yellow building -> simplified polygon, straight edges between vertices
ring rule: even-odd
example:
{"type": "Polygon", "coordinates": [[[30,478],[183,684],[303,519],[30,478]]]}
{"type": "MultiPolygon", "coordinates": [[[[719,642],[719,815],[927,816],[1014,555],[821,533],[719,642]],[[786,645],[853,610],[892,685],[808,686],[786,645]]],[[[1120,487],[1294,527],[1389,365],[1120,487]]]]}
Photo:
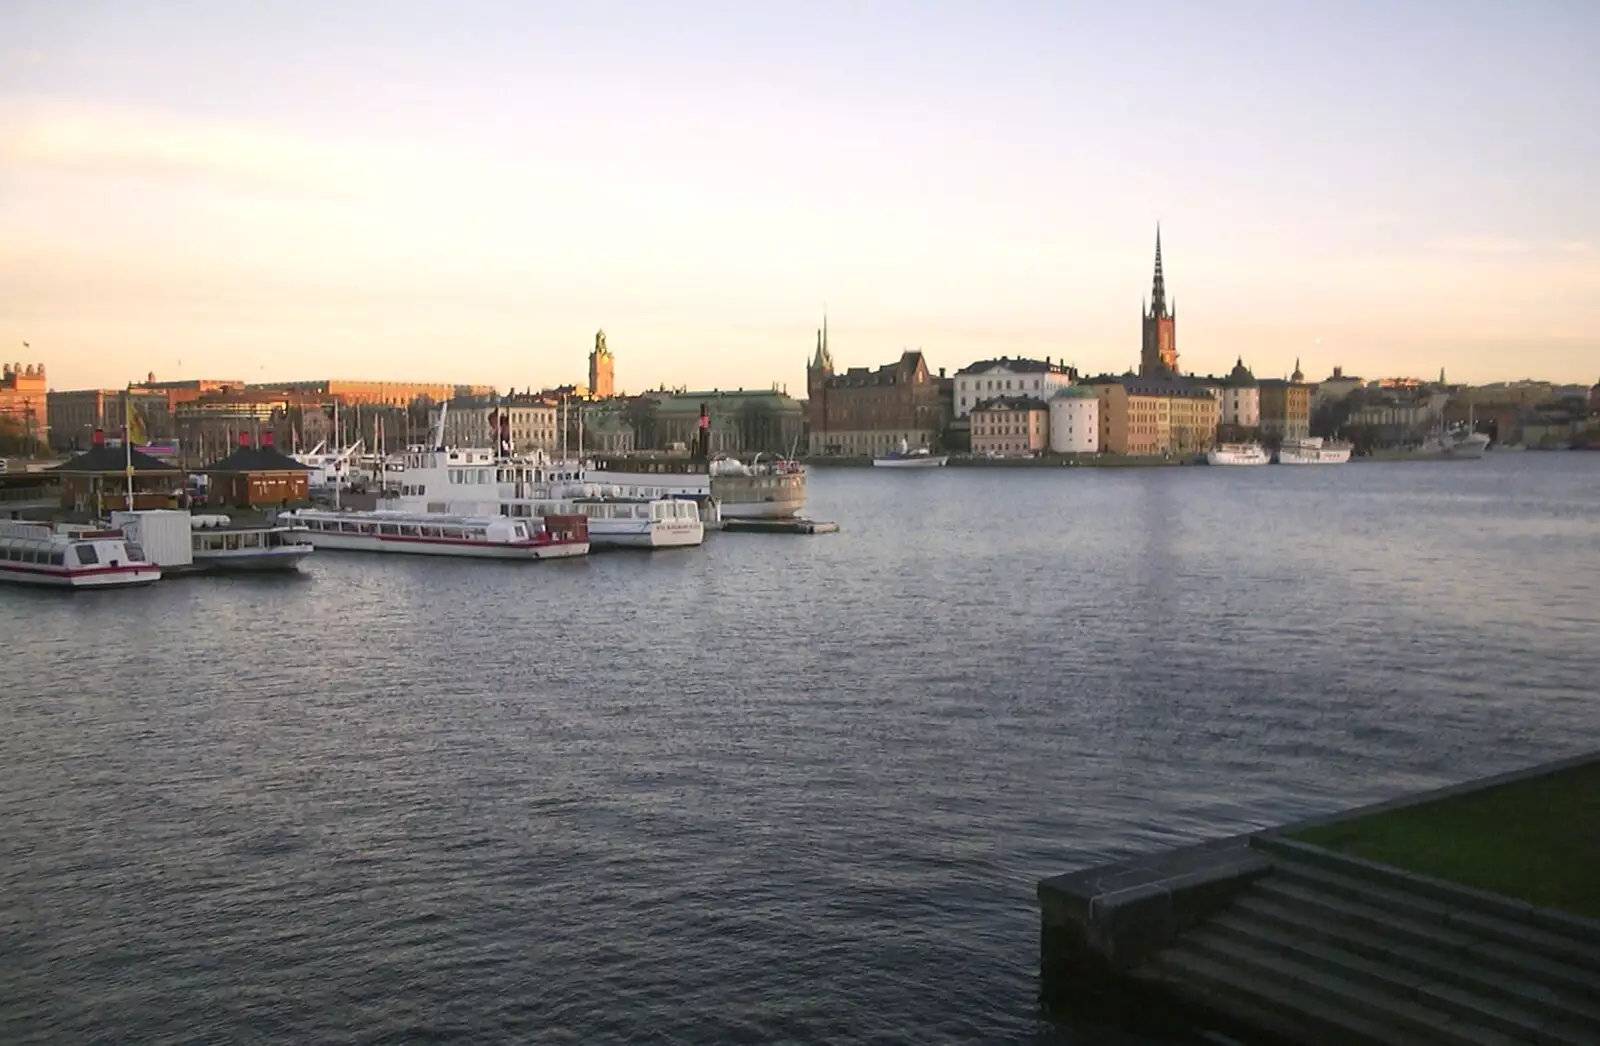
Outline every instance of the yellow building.
{"type": "Polygon", "coordinates": [[[971,449],[974,454],[993,456],[1024,456],[1036,454],[1047,448],[1049,436],[1049,407],[1044,401],[1033,397],[1018,396],[1014,397],[999,397],[981,401],[971,409],[971,449]]]}
{"type": "Polygon", "coordinates": [[[494,387],[485,385],[455,385],[443,383],[331,380],[308,381],[255,383],[248,386],[249,390],[278,391],[318,397],[330,402],[336,399],[347,405],[381,405],[393,407],[406,407],[424,397],[439,404],[459,396],[485,396],[494,394],[494,387]]]}
{"type": "Polygon", "coordinates": [[[32,448],[43,446],[48,440],[50,425],[46,372],[44,363],[26,365],[15,363],[5,364],[0,376],[0,418],[15,434],[32,448]]]}
{"type": "Polygon", "coordinates": [[[588,392],[591,397],[597,399],[606,399],[615,395],[614,367],[614,356],[607,347],[604,331],[597,331],[594,347],[589,357],[589,373],[588,392]]]}
{"type": "Polygon", "coordinates": [[[1260,394],[1260,426],[1263,438],[1276,444],[1286,439],[1302,439],[1310,436],[1310,421],[1312,390],[1310,386],[1294,380],[1264,379],[1259,382],[1260,394]]]}
{"type": "Polygon", "coordinates": [[[1200,384],[1173,376],[1130,376],[1094,378],[1082,383],[1093,390],[1099,400],[1100,445],[1106,452],[1129,455],[1179,455],[1201,452],[1215,441],[1219,418],[1219,404],[1216,397],[1200,384]]]}

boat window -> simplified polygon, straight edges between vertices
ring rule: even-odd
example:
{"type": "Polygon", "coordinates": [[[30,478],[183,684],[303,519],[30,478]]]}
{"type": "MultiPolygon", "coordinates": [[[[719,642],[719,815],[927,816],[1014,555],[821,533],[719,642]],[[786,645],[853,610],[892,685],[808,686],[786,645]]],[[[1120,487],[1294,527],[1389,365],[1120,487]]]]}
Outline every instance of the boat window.
{"type": "Polygon", "coordinates": [[[50,553],[50,565],[61,566],[65,565],[65,553],[61,550],[55,550],[50,553]]]}
{"type": "Polygon", "coordinates": [[[96,549],[92,544],[81,543],[74,546],[79,564],[88,565],[98,564],[99,558],[96,549]]]}
{"type": "Polygon", "coordinates": [[[518,523],[514,525],[513,531],[515,539],[519,541],[526,540],[527,534],[526,525],[522,523],[518,523]]]}

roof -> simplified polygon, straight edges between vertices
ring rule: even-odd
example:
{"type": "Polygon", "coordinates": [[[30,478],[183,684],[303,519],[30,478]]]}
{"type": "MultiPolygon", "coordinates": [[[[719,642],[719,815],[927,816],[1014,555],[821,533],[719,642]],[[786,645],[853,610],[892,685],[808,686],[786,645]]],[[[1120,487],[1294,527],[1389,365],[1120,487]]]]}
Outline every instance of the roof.
{"type": "Polygon", "coordinates": [[[683,411],[698,412],[701,404],[705,404],[708,411],[715,412],[738,408],[748,404],[761,404],[776,410],[798,411],[802,409],[800,403],[781,390],[766,389],[690,391],[665,393],[657,392],[645,394],[656,402],[658,411],[668,413],[683,411]]]}
{"type": "Polygon", "coordinates": [[[1235,366],[1223,380],[1224,386],[1239,388],[1255,387],[1258,383],[1252,372],[1242,363],[1242,357],[1239,357],[1235,366]]]}
{"type": "Polygon", "coordinates": [[[1082,384],[1107,385],[1122,385],[1129,395],[1164,397],[1199,398],[1213,399],[1212,394],[1199,382],[1190,378],[1161,375],[1143,376],[1128,374],[1119,376],[1105,375],[1083,380],[1082,384]]]}
{"type": "Polygon", "coordinates": [[[260,472],[313,471],[309,467],[284,454],[274,446],[240,446],[229,456],[206,467],[205,472],[260,472]]]}
{"type": "Polygon", "coordinates": [[[984,400],[974,406],[972,411],[1007,410],[1044,410],[1049,409],[1044,401],[1030,396],[1003,396],[984,400]]]}
{"type": "Polygon", "coordinates": [[[92,448],[47,471],[66,473],[120,473],[126,470],[130,462],[135,472],[160,472],[175,473],[183,471],[180,467],[134,449],[130,451],[122,447],[113,447],[102,444],[92,448]]]}
{"type": "Polygon", "coordinates": [[[1096,399],[1095,392],[1080,385],[1072,385],[1060,389],[1050,398],[1053,400],[1071,398],[1096,399]]]}
{"type": "Polygon", "coordinates": [[[958,371],[958,375],[980,374],[1002,368],[1014,373],[1075,373],[1075,369],[1058,360],[1038,360],[1019,358],[1002,357],[972,363],[958,371]]]}

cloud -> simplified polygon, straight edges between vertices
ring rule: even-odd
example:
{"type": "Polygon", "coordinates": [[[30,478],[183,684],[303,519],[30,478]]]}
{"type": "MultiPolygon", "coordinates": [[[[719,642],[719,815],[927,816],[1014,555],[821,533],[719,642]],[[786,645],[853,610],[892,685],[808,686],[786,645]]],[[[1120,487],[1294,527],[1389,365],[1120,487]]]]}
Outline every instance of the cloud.
{"type": "Polygon", "coordinates": [[[74,172],[91,176],[209,182],[237,189],[344,197],[359,190],[367,165],[359,153],[248,125],[197,120],[158,110],[51,101],[6,105],[0,113],[0,167],[74,172]]]}

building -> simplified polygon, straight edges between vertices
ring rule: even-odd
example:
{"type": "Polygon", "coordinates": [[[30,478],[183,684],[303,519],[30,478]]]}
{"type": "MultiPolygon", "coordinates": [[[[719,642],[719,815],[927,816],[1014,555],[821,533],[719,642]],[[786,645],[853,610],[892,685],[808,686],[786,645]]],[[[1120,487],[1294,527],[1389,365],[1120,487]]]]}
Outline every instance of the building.
{"type": "Polygon", "coordinates": [[[596,334],[594,347],[589,355],[589,369],[588,394],[595,399],[607,399],[615,395],[614,368],[614,356],[607,347],[604,331],[600,330],[596,334]]]}
{"type": "Polygon", "coordinates": [[[1215,443],[1219,417],[1218,400],[1201,384],[1172,376],[1129,376],[1092,378],[1084,384],[1094,391],[1099,401],[1099,442],[1102,449],[1119,455],[1181,455],[1199,452],[1215,443]]]}
{"type": "Polygon", "coordinates": [[[1030,456],[1041,452],[1048,446],[1050,409],[1046,402],[1034,396],[1003,396],[982,401],[971,409],[971,449],[974,454],[993,456],[1030,456]]]}
{"type": "Polygon", "coordinates": [[[1179,372],[1175,333],[1176,312],[1175,299],[1170,308],[1167,300],[1162,261],[1160,231],[1157,226],[1152,294],[1148,310],[1141,303],[1142,339],[1140,374],[1147,377],[1176,376],[1179,372]]]}
{"type": "Polygon", "coordinates": [[[277,451],[272,431],[266,430],[260,437],[259,446],[252,446],[249,434],[241,435],[238,448],[230,455],[206,468],[208,506],[248,508],[271,506],[285,507],[306,502],[309,497],[309,476],[312,469],[277,451]]]}
{"type": "Polygon", "coordinates": [[[1588,408],[1591,414],[1600,414],[1600,380],[1595,385],[1590,388],[1587,399],[1588,404],[1588,408]]]}
{"type": "Polygon", "coordinates": [[[245,387],[250,390],[267,390],[298,394],[328,402],[338,401],[346,405],[380,405],[405,408],[421,398],[437,403],[460,397],[489,396],[495,393],[494,387],[486,385],[456,385],[440,383],[330,380],[308,381],[253,383],[245,387]]]}
{"type": "Polygon", "coordinates": [[[946,378],[932,375],[921,351],[904,351],[898,360],[874,369],[854,366],[842,373],[835,373],[825,326],[818,333],[817,350],[808,369],[808,397],[806,425],[810,454],[872,455],[897,450],[902,441],[911,448],[935,446],[947,421],[945,412],[946,378]]]}
{"type": "Polygon", "coordinates": [[[515,453],[538,451],[554,454],[561,449],[560,406],[557,402],[535,394],[520,394],[504,397],[464,397],[451,399],[445,412],[444,443],[450,447],[493,448],[500,446],[501,433],[509,434],[510,450],[515,453]]]}
{"type": "Polygon", "coordinates": [[[175,435],[173,414],[169,409],[169,395],[165,390],[132,386],[122,389],[87,389],[48,393],[49,413],[52,422],[51,445],[59,451],[79,451],[91,448],[94,432],[121,433],[130,410],[137,416],[150,438],[165,439],[175,435]]]}
{"type": "Polygon", "coordinates": [[[1219,408],[1219,428],[1226,438],[1247,438],[1254,435],[1261,426],[1262,407],[1260,386],[1250,369],[1245,366],[1240,356],[1229,374],[1215,383],[1214,388],[1219,408]]]}
{"type": "Polygon", "coordinates": [[[1259,424],[1263,441],[1276,446],[1286,440],[1304,439],[1310,436],[1312,388],[1304,383],[1297,360],[1295,371],[1289,379],[1264,379],[1259,384],[1259,424]]]}
{"type": "Polygon", "coordinates": [[[584,450],[610,455],[624,455],[633,453],[636,446],[635,431],[629,415],[630,401],[614,398],[603,401],[584,405],[582,409],[582,424],[581,433],[584,450]]]}
{"type": "Polygon", "coordinates": [[[1330,377],[1319,383],[1316,387],[1314,397],[1314,409],[1319,409],[1326,404],[1343,402],[1352,392],[1365,387],[1366,383],[1363,378],[1344,375],[1341,366],[1334,366],[1330,377]]]}
{"type": "Polygon", "coordinates": [[[0,370],[0,424],[30,449],[49,446],[50,421],[49,398],[45,365],[12,363],[0,370]]]}
{"type": "Polygon", "coordinates": [[[107,445],[102,431],[92,433],[90,448],[49,471],[61,477],[61,505],[72,512],[101,514],[118,509],[150,509],[175,507],[185,488],[185,472],[177,466],[135,450],[107,445]],[[132,472],[132,505],[128,496],[130,468],[132,472]]]}
{"type": "Polygon", "coordinates": [[[245,387],[243,380],[187,379],[158,381],[154,372],[150,372],[144,382],[135,384],[133,388],[138,391],[165,395],[167,412],[172,414],[180,404],[192,401],[203,395],[241,389],[245,387]]]}
{"type": "Polygon", "coordinates": [[[1100,448],[1099,399],[1093,390],[1083,386],[1075,385],[1057,390],[1049,400],[1048,448],[1054,453],[1069,454],[1097,453],[1100,448]]]}
{"type": "Polygon", "coordinates": [[[1076,369],[1058,361],[1003,357],[974,363],[958,371],[954,377],[954,397],[952,417],[958,419],[966,417],[977,403],[1005,396],[1028,396],[1047,401],[1057,390],[1072,385],[1077,379],[1076,369]]]}
{"type": "Polygon", "coordinates": [[[307,447],[323,441],[335,442],[331,423],[323,412],[321,397],[278,389],[241,387],[205,392],[194,398],[177,404],[172,413],[172,430],[185,460],[202,463],[216,460],[232,452],[242,435],[251,437],[253,441],[270,432],[295,444],[304,438],[307,447]]]}
{"type": "Polygon", "coordinates": [[[636,445],[642,449],[679,451],[694,447],[703,411],[708,420],[710,453],[735,455],[760,453],[784,457],[793,456],[802,444],[805,430],[804,405],[777,388],[765,390],[729,390],[658,392],[643,395],[634,409],[636,445]]]}

